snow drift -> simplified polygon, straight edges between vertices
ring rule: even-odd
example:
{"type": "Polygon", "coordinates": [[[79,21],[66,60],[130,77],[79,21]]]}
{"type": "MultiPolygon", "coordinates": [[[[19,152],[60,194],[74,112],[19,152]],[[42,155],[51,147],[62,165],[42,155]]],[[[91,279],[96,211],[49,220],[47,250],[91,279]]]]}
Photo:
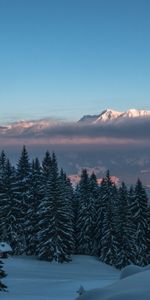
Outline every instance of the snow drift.
{"type": "Polygon", "coordinates": [[[149,267],[145,268],[140,268],[136,266],[128,266],[122,273],[121,277],[122,279],[107,287],[94,289],[86,292],[82,295],[76,298],[76,300],[142,300],[149,300],[150,298],[150,282],[149,280],[150,276],[150,272],[149,267]],[[130,275],[134,273],[132,272],[136,273],[134,275],[130,275]]]}

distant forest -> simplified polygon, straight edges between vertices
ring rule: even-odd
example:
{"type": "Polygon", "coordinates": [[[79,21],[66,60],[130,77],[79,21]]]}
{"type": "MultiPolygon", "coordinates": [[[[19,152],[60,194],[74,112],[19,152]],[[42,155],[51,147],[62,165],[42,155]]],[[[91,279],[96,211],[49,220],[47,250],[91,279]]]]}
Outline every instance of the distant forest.
{"type": "Polygon", "coordinates": [[[46,152],[41,163],[36,157],[31,163],[26,147],[24,145],[16,166],[12,166],[10,161],[3,150],[0,156],[0,216],[1,240],[9,243],[13,250],[13,255],[34,255],[39,259],[48,261],[69,262],[73,254],[88,255],[96,256],[99,260],[120,269],[131,263],[141,266],[144,266],[150,263],[150,209],[146,192],[140,180],[138,180],[134,187],[127,188],[124,182],[118,187],[111,181],[111,177],[108,170],[100,185],[97,182],[96,174],[89,175],[86,169],[82,170],[80,181],[74,189],[69,179],[63,169],[59,170],[57,160],[55,153],[46,152]]]}

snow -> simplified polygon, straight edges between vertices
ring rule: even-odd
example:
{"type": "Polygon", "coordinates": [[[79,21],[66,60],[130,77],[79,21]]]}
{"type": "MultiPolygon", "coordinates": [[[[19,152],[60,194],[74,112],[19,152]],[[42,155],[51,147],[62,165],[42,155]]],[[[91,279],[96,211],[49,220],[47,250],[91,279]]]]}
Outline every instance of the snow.
{"type": "Polygon", "coordinates": [[[114,120],[120,117],[123,113],[124,112],[113,111],[115,110],[110,109],[106,109],[99,117],[96,121],[93,122],[93,124],[96,124],[100,122],[106,122],[112,120],[114,120]]]}
{"type": "Polygon", "coordinates": [[[4,260],[4,268],[9,276],[2,281],[8,285],[9,292],[1,292],[2,300],[60,300],[117,300],[149,300],[150,290],[149,277],[150,279],[150,266],[143,268],[131,265],[126,267],[121,273],[113,268],[100,262],[93,257],[85,256],[74,256],[72,263],[59,264],[55,262],[52,263],[40,261],[35,258],[27,257],[10,257],[4,260]]]}
{"type": "Polygon", "coordinates": [[[89,116],[85,116],[78,122],[84,122],[88,124],[97,124],[113,122],[115,121],[116,122],[126,121],[130,119],[145,118],[150,118],[150,111],[133,109],[129,109],[128,111],[121,112],[108,108],[98,115],[97,116],[93,116],[87,115],[89,116]]]}
{"type": "MultiPolygon", "coordinates": [[[[24,133],[32,133],[37,134],[42,133],[46,130],[50,128],[56,127],[67,126],[69,125],[69,123],[62,120],[56,120],[51,118],[47,118],[45,119],[34,120],[30,120],[24,121],[24,120],[7,124],[7,126],[1,126],[2,131],[3,135],[8,134],[13,136],[15,134],[20,135],[24,133]]],[[[110,108],[107,108],[107,109],[96,115],[85,115],[76,123],[89,125],[92,124],[102,124],[116,121],[114,122],[126,121],[130,119],[145,118],[150,118],[150,111],[144,110],[138,110],[133,108],[123,112],[117,111],[110,108]]]]}
{"type": "Polygon", "coordinates": [[[128,265],[130,266],[126,266],[121,272],[120,279],[123,279],[132,275],[140,272],[143,271],[143,268],[136,265],[128,265]]]}
{"type": "Polygon", "coordinates": [[[52,263],[40,261],[35,258],[27,257],[10,257],[2,261],[5,261],[4,268],[8,275],[3,281],[3,282],[7,284],[9,289],[8,293],[1,293],[3,300],[64,300],[73,300],[78,296],[77,292],[82,285],[86,290],[106,286],[119,279],[120,272],[111,267],[100,262],[93,257],[85,256],[74,256],[72,262],[69,263],[59,264],[55,262],[52,263]]]}
{"type": "Polygon", "coordinates": [[[143,267],[142,267],[135,265],[131,265],[127,266],[122,270],[120,275],[120,279],[123,279],[134,274],[145,271],[146,270],[150,270],[150,265],[143,267]]]}
{"type": "Polygon", "coordinates": [[[150,274],[150,270],[145,270],[145,268],[141,269],[139,273],[139,269],[134,268],[131,265],[131,268],[129,266],[128,273],[128,277],[125,278],[116,282],[109,286],[102,288],[93,289],[89,291],[83,293],[83,295],[76,298],[76,300],[142,300],[149,300],[150,294],[150,286],[149,282],[150,274]],[[131,275],[131,270],[133,271],[137,272],[133,275],[131,275]]]}
{"type": "Polygon", "coordinates": [[[128,111],[123,113],[122,117],[129,118],[146,117],[150,117],[150,111],[140,110],[133,109],[129,109],[128,111]]]}
{"type": "Polygon", "coordinates": [[[4,242],[0,242],[0,252],[12,252],[12,248],[11,247],[8,243],[4,242]]]}

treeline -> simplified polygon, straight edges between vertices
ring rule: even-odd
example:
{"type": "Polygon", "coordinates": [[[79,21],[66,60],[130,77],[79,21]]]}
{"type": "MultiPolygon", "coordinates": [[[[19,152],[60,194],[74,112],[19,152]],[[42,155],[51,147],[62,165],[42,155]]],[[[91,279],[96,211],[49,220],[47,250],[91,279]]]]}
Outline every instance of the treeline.
{"type": "Polygon", "coordinates": [[[148,204],[148,199],[144,187],[139,179],[135,186],[128,189],[124,183],[118,188],[111,180],[109,170],[99,186],[94,172],[90,177],[85,169],[82,172],[80,180],[75,190],[73,189],[70,181],[63,170],[59,170],[55,153],[50,154],[47,150],[41,164],[36,157],[31,163],[25,145],[15,168],[13,167],[3,151],[0,156],[0,216],[1,240],[8,242],[11,246],[15,255],[20,255],[24,253],[28,255],[34,255],[41,259],[49,261],[55,260],[59,262],[70,261],[72,254],[94,255],[101,261],[121,269],[123,267],[131,263],[143,266],[150,263],[150,208],[148,204]]]}

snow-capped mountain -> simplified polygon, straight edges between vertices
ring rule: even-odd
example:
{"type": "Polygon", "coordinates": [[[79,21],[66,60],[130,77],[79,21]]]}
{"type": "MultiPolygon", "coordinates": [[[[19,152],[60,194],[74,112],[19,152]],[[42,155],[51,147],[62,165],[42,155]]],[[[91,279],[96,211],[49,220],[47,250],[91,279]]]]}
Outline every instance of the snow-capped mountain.
{"type": "Polygon", "coordinates": [[[116,111],[111,109],[107,109],[98,115],[93,115],[95,116],[89,115],[83,116],[79,121],[79,123],[94,124],[96,124],[106,122],[118,122],[123,121],[128,119],[143,118],[150,118],[150,111],[143,110],[129,109],[128,111],[122,112],[116,111]]]}
{"type": "Polygon", "coordinates": [[[45,130],[49,128],[51,128],[59,125],[63,122],[52,119],[42,119],[40,120],[36,120],[22,121],[14,122],[2,128],[4,128],[2,132],[5,133],[7,133],[11,135],[16,134],[20,135],[24,133],[28,133],[29,134],[30,132],[35,134],[39,134],[43,132],[45,130]]]}
{"type": "Polygon", "coordinates": [[[106,110],[102,112],[99,116],[93,123],[105,122],[118,119],[123,113],[121,112],[110,109],[106,109],[106,110]]]}
{"type": "MultiPolygon", "coordinates": [[[[22,135],[32,135],[37,136],[42,135],[50,129],[54,127],[58,127],[65,126],[63,125],[68,126],[68,123],[64,123],[63,121],[53,119],[49,119],[45,118],[47,119],[34,120],[24,121],[20,121],[8,124],[7,126],[0,126],[0,131],[1,135],[17,136],[22,135]]],[[[79,125],[85,124],[86,125],[92,125],[105,124],[109,123],[110,124],[124,122],[128,121],[130,119],[134,120],[135,119],[141,119],[145,118],[150,119],[150,111],[131,109],[127,111],[123,112],[116,111],[111,109],[107,109],[103,111],[98,115],[86,115],[81,118],[77,123],[79,125]]],[[[72,126],[77,124],[76,123],[72,123],[72,126]]]]}

